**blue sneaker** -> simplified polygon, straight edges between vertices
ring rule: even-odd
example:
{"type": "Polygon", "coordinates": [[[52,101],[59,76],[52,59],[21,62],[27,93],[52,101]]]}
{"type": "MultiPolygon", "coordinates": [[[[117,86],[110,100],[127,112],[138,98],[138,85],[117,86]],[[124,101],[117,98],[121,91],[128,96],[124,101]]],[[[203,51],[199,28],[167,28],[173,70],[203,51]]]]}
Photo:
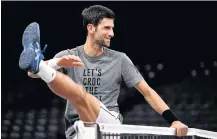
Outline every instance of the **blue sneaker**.
{"type": "MultiPolygon", "coordinates": [[[[41,50],[40,43],[40,31],[38,23],[34,22],[27,26],[23,34],[22,40],[22,44],[24,48],[24,49],[21,54],[19,60],[19,67],[24,70],[27,71],[31,72],[35,74],[39,72],[39,65],[40,61],[44,59],[44,57],[41,50]]],[[[45,48],[46,50],[46,47],[45,48]]]]}

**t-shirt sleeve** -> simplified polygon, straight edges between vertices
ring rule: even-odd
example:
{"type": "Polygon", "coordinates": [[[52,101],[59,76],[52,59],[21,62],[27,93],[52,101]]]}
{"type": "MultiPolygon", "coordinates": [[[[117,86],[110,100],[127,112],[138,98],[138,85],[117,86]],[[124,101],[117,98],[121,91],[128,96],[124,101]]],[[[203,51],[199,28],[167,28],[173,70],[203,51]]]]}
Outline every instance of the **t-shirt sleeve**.
{"type": "MultiPolygon", "coordinates": [[[[66,50],[62,51],[56,54],[53,58],[58,58],[62,57],[66,55],[74,55],[74,52],[71,50],[66,50]]],[[[63,68],[58,69],[57,71],[61,72],[65,74],[67,74],[67,68],[61,67],[63,68]]]]}
{"type": "Polygon", "coordinates": [[[122,59],[121,74],[124,81],[128,87],[132,87],[134,86],[141,81],[144,80],[144,79],[138,70],[130,59],[126,54],[123,54],[122,59]]]}

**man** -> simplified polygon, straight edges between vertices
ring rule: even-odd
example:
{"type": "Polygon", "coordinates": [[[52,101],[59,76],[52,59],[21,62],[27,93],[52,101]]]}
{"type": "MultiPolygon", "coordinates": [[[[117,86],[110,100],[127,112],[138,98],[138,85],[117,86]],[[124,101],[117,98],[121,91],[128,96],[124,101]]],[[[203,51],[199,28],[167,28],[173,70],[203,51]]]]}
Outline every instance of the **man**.
{"type": "Polygon", "coordinates": [[[23,43],[24,49],[20,56],[19,65],[21,69],[28,71],[29,76],[33,77],[36,75],[46,82],[52,91],[57,95],[67,99],[66,114],[65,113],[66,131],[66,135],[67,139],[71,139],[74,138],[75,134],[73,127],[74,122],[79,119],[83,121],[90,122],[120,124],[122,121],[117,102],[118,97],[120,90],[120,83],[122,78],[129,87],[135,87],[144,97],[154,110],[160,114],[170,123],[172,127],[177,129],[176,132],[177,136],[183,136],[187,134],[188,127],[182,123],[180,121],[173,113],[165,103],[159,96],[145,81],[132,62],[127,56],[126,54],[109,49],[111,39],[114,35],[113,29],[114,27],[115,14],[108,8],[99,5],[95,5],[83,10],[82,14],[83,18],[83,24],[87,31],[87,36],[85,44],[72,49],[59,52],[53,59],[47,61],[43,61],[43,56],[41,52],[40,44],[39,27],[37,23],[33,23],[28,26],[24,32],[23,37],[23,43]],[[57,68],[60,71],[56,71],[57,68]],[[76,116],[78,113],[79,117],[76,116]]]}

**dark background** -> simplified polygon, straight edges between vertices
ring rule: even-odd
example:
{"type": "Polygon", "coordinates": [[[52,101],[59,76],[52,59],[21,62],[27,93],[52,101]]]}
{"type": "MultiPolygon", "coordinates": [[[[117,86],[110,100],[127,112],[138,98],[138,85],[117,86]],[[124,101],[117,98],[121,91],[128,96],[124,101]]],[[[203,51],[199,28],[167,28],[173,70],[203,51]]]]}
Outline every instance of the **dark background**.
{"type": "MultiPolygon", "coordinates": [[[[216,70],[217,23],[217,2],[132,2],[128,1],[122,2],[71,2],[33,2],[2,2],[2,42],[1,53],[2,73],[2,86],[1,90],[2,100],[2,138],[31,138],[36,137],[63,138],[64,134],[63,118],[65,107],[65,101],[51,93],[46,84],[38,79],[34,79],[28,78],[26,73],[18,68],[18,64],[19,56],[23,49],[22,42],[22,34],[26,26],[32,22],[38,22],[41,30],[41,42],[42,48],[46,43],[49,47],[45,53],[45,59],[51,58],[58,52],[62,50],[75,47],[85,43],[85,32],[83,28],[81,14],[82,10],[94,4],[98,4],[106,6],[113,10],[117,17],[115,23],[115,36],[112,41],[111,49],[124,52],[129,56],[146,80],[162,97],[184,122],[191,127],[217,131],[217,112],[216,104],[217,100],[216,89],[216,70]],[[16,120],[9,120],[17,117],[21,119],[29,115],[33,115],[33,121],[37,121],[38,115],[45,115],[45,119],[50,119],[49,114],[53,112],[58,114],[57,119],[58,123],[54,124],[60,132],[50,132],[49,121],[47,125],[46,129],[37,128],[37,122],[32,125],[33,129],[29,131],[25,126],[26,122],[16,122],[16,120]],[[202,113],[205,113],[206,117],[210,117],[211,121],[202,121],[203,117],[202,113]],[[162,64],[163,70],[158,70],[157,65],[162,64]],[[154,79],[149,76],[151,73],[155,74],[154,79]],[[191,74],[194,69],[196,73],[195,77],[191,74]],[[150,70],[145,68],[150,65],[150,70]]],[[[134,89],[129,89],[123,86],[119,101],[121,111],[125,119],[123,123],[132,124],[152,125],[161,126],[168,126],[165,120],[151,109],[140,94],[134,89]],[[149,117],[157,117],[154,121],[149,117]]],[[[42,127],[46,127],[42,123],[42,127]]]]}

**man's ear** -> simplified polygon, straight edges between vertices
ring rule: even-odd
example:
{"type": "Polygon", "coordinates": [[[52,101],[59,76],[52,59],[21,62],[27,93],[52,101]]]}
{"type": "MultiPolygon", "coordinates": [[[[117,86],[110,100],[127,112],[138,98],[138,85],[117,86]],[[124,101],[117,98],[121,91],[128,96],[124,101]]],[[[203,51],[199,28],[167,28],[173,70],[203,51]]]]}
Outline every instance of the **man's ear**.
{"type": "Polygon", "coordinates": [[[95,32],[95,28],[93,24],[88,24],[87,27],[88,32],[90,33],[94,33],[95,32]]]}

